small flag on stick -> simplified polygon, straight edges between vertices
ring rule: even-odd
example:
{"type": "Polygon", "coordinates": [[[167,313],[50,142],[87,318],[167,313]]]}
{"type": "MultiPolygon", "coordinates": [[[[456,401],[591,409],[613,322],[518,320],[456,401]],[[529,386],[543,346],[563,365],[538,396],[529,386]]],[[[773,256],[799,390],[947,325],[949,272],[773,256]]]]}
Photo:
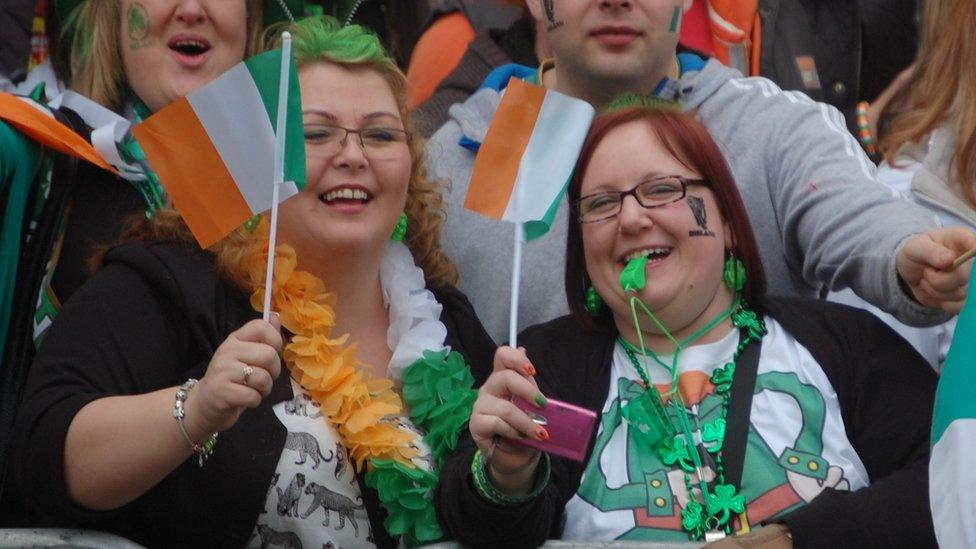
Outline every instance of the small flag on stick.
{"type": "Polygon", "coordinates": [[[941,547],[976,547],[976,470],[973,466],[973,457],[976,453],[976,306],[974,292],[970,291],[965,305],[958,318],[949,352],[939,381],[933,418],[932,447],[929,467],[930,487],[930,502],[937,539],[941,547]]]}
{"type": "MultiPolygon", "coordinates": [[[[216,80],[162,109],[132,129],[133,133],[143,148],[150,163],[168,194],[202,247],[211,246],[255,215],[268,210],[272,207],[275,176],[275,125],[278,113],[282,50],[278,49],[250,58],[230,69],[216,80]]],[[[288,88],[284,159],[284,183],[280,190],[280,202],[292,196],[305,184],[304,140],[301,113],[301,100],[295,63],[292,57],[290,80],[296,84],[288,88]]]]}
{"type": "Polygon", "coordinates": [[[478,153],[464,206],[469,209],[491,218],[524,224],[526,240],[532,240],[547,233],[566,188],[595,112],[587,102],[513,78],[509,83],[478,153]]]}
{"type": "Polygon", "coordinates": [[[509,333],[509,345],[516,346],[517,318],[523,242],[537,238],[548,232],[570,178],[595,112],[592,106],[583,101],[511,78],[476,158],[464,205],[468,209],[491,218],[515,223],[509,333]]]}

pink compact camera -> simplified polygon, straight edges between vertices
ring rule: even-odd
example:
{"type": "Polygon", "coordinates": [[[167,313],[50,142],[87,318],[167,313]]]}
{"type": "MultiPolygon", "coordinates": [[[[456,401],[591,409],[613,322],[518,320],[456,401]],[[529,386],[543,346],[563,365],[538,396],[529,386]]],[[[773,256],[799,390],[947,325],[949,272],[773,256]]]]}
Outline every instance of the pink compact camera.
{"type": "Polygon", "coordinates": [[[540,441],[530,438],[513,441],[523,445],[580,462],[584,460],[596,419],[596,413],[590,410],[549,398],[546,409],[541,409],[519,397],[513,397],[512,402],[529,416],[533,421],[547,430],[550,436],[549,441],[540,441]]]}

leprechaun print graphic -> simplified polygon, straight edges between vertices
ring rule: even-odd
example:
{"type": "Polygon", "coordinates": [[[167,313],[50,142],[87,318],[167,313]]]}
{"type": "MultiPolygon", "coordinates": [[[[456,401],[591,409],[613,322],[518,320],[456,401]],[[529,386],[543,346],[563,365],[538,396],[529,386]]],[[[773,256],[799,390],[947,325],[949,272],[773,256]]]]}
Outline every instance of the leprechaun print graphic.
{"type": "MultiPolygon", "coordinates": [[[[723,382],[724,367],[729,361],[740,336],[735,331],[720,342],[687,348],[681,355],[677,391],[671,391],[670,374],[652,360],[643,360],[655,390],[661,396],[668,419],[675,428],[674,439],[652,449],[643,428],[628,419],[627,405],[648,393],[620,345],[615,349],[609,391],[592,454],[584,472],[578,492],[567,505],[564,538],[675,541],[700,540],[707,529],[715,530],[713,522],[703,527],[687,520],[705,506],[699,486],[708,486],[710,511],[728,517],[732,532],[742,532],[805,505],[828,488],[839,490],[860,489],[868,484],[868,474],[846,436],[834,390],[813,357],[775,322],[770,322],[767,336],[763,338],[745,435],[736,439],[732,433],[726,438],[726,427],[733,421],[722,393],[737,381],[731,376],[723,382]],[[740,483],[725,482],[723,455],[728,459],[729,448],[745,454],[740,483]],[[686,445],[677,408],[670,401],[676,397],[683,402],[695,445],[686,445]]],[[[672,357],[659,357],[667,365],[672,357]]]]}

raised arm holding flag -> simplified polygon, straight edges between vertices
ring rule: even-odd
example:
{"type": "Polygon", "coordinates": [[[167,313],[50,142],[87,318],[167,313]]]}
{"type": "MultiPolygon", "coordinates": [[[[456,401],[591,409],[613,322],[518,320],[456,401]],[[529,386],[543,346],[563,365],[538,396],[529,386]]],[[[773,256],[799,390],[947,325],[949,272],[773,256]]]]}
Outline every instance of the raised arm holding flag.
{"type": "Polygon", "coordinates": [[[544,235],[550,227],[571,175],[572,170],[595,111],[589,103],[540,87],[512,78],[478,154],[465,200],[465,207],[488,217],[514,223],[515,227],[509,332],[509,345],[516,346],[522,244],[544,235]]]}

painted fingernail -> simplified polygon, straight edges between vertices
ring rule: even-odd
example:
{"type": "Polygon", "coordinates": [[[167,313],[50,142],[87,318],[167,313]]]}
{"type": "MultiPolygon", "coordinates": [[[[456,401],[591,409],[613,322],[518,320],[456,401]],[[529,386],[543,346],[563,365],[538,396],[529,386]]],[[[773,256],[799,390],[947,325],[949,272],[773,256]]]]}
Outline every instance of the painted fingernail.
{"type": "Polygon", "coordinates": [[[546,397],[542,393],[538,393],[534,400],[537,407],[544,409],[547,405],[548,401],[546,397]]]}
{"type": "Polygon", "coordinates": [[[541,427],[536,429],[536,435],[539,440],[544,441],[549,441],[550,436],[547,430],[541,427]]]}
{"type": "Polygon", "coordinates": [[[536,370],[532,364],[530,363],[526,363],[524,367],[525,370],[527,374],[531,376],[535,376],[536,374],[536,370]]]}

